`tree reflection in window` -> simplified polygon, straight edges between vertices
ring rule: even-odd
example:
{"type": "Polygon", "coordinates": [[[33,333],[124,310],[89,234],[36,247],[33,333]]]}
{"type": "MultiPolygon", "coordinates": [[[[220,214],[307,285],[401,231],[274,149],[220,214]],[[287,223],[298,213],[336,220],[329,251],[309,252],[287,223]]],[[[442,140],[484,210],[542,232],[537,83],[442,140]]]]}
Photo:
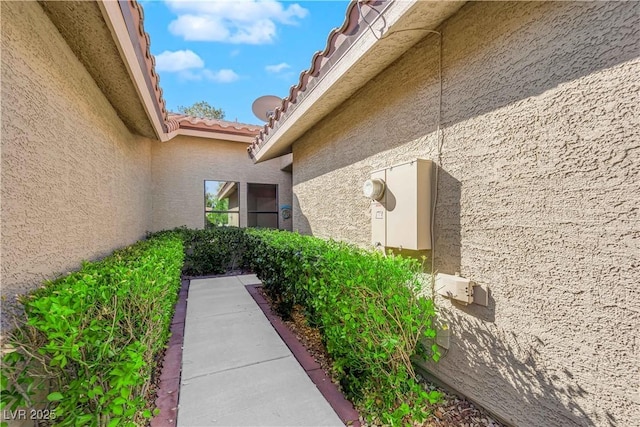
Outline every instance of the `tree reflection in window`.
{"type": "Polygon", "coordinates": [[[237,182],[229,181],[205,181],[205,227],[220,226],[239,226],[239,186],[237,182]]]}

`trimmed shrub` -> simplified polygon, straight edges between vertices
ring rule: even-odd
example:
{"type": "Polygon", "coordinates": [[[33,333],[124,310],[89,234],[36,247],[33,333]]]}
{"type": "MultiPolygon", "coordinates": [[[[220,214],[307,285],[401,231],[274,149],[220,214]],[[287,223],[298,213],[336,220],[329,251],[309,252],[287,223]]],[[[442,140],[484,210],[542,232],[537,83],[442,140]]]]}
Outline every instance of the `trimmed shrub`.
{"type": "Polygon", "coordinates": [[[246,236],[244,229],[230,226],[214,227],[202,230],[189,230],[183,229],[179,230],[184,239],[185,249],[185,259],[183,271],[185,275],[194,276],[221,274],[244,268],[243,258],[246,236]]]}
{"type": "Polygon", "coordinates": [[[269,230],[247,230],[246,261],[261,279],[266,290],[276,303],[278,312],[285,317],[289,316],[294,305],[299,304],[306,310],[309,323],[319,328],[329,354],[334,362],[333,369],[345,392],[367,415],[371,421],[395,425],[410,421],[420,421],[427,416],[427,403],[435,403],[440,397],[439,392],[426,392],[417,382],[410,358],[417,352],[438,361],[439,355],[436,345],[425,351],[421,339],[435,337],[434,319],[435,311],[432,300],[417,296],[421,287],[421,267],[416,260],[364,250],[348,244],[285,232],[269,230]]]}
{"type": "Polygon", "coordinates": [[[84,263],[81,270],[47,284],[22,300],[27,322],[11,332],[8,339],[14,350],[4,356],[2,371],[2,406],[11,409],[38,406],[37,395],[45,396],[57,425],[96,425],[105,426],[145,424],[152,415],[154,409],[148,405],[152,374],[158,357],[168,341],[170,324],[180,285],[180,274],[183,261],[183,245],[181,237],[172,233],[163,234],[117,251],[101,261],[84,263]]]}

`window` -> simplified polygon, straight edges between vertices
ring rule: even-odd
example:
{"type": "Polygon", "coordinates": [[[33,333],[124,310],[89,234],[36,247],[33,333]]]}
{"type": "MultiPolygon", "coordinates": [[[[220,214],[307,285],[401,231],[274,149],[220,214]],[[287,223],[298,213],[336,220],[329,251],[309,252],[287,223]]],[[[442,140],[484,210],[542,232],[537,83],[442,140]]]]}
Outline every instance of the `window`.
{"type": "Polygon", "coordinates": [[[226,181],[205,181],[205,228],[216,226],[239,226],[239,187],[238,182],[226,181]]]}
{"type": "Polygon", "coordinates": [[[255,227],[278,228],[278,198],[277,185],[273,184],[253,184],[249,183],[247,186],[248,223],[246,224],[250,227],[255,227]]]}

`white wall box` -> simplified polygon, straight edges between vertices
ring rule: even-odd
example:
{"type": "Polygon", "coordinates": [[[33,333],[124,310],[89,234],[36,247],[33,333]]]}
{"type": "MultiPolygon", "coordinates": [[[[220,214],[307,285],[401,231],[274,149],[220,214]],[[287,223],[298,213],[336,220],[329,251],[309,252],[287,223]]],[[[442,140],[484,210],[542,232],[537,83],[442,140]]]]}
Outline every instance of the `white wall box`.
{"type": "Polygon", "coordinates": [[[470,304],[474,302],[473,294],[474,288],[470,280],[459,276],[437,273],[435,280],[435,290],[438,294],[456,301],[464,305],[470,304]]]}

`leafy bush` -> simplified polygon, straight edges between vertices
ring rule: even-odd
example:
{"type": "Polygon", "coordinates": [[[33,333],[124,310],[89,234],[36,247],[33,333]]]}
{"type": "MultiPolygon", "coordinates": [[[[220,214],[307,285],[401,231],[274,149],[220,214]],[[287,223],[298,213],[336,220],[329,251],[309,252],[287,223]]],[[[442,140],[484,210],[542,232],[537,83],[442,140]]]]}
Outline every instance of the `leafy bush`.
{"type": "Polygon", "coordinates": [[[34,407],[38,396],[45,395],[59,425],[140,425],[153,415],[147,399],[156,357],[165,346],[169,336],[169,327],[180,285],[180,273],[183,261],[183,241],[177,234],[165,233],[117,251],[101,261],[84,263],[81,270],[47,284],[22,300],[27,323],[12,331],[8,339],[15,350],[4,357],[2,371],[2,406],[14,409],[19,406],[34,407]]]}
{"type": "Polygon", "coordinates": [[[243,254],[245,247],[246,235],[244,229],[230,226],[208,228],[204,230],[179,230],[184,239],[185,249],[184,275],[197,276],[213,274],[221,274],[244,267],[243,254]]]}
{"type": "MultiPolygon", "coordinates": [[[[267,230],[247,230],[247,262],[263,282],[265,289],[276,302],[278,311],[286,317],[296,303],[306,308],[309,321],[319,328],[328,351],[334,362],[333,367],[345,393],[374,421],[397,425],[406,421],[426,418],[425,406],[441,398],[438,392],[426,392],[417,382],[410,358],[417,352],[423,352],[422,338],[435,338],[433,323],[435,312],[432,300],[416,297],[420,288],[420,265],[415,260],[368,251],[346,244],[292,233],[267,230]]],[[[436,361],[440,356],[434,344],[429,350],[430,356],[436,361]]]]}

